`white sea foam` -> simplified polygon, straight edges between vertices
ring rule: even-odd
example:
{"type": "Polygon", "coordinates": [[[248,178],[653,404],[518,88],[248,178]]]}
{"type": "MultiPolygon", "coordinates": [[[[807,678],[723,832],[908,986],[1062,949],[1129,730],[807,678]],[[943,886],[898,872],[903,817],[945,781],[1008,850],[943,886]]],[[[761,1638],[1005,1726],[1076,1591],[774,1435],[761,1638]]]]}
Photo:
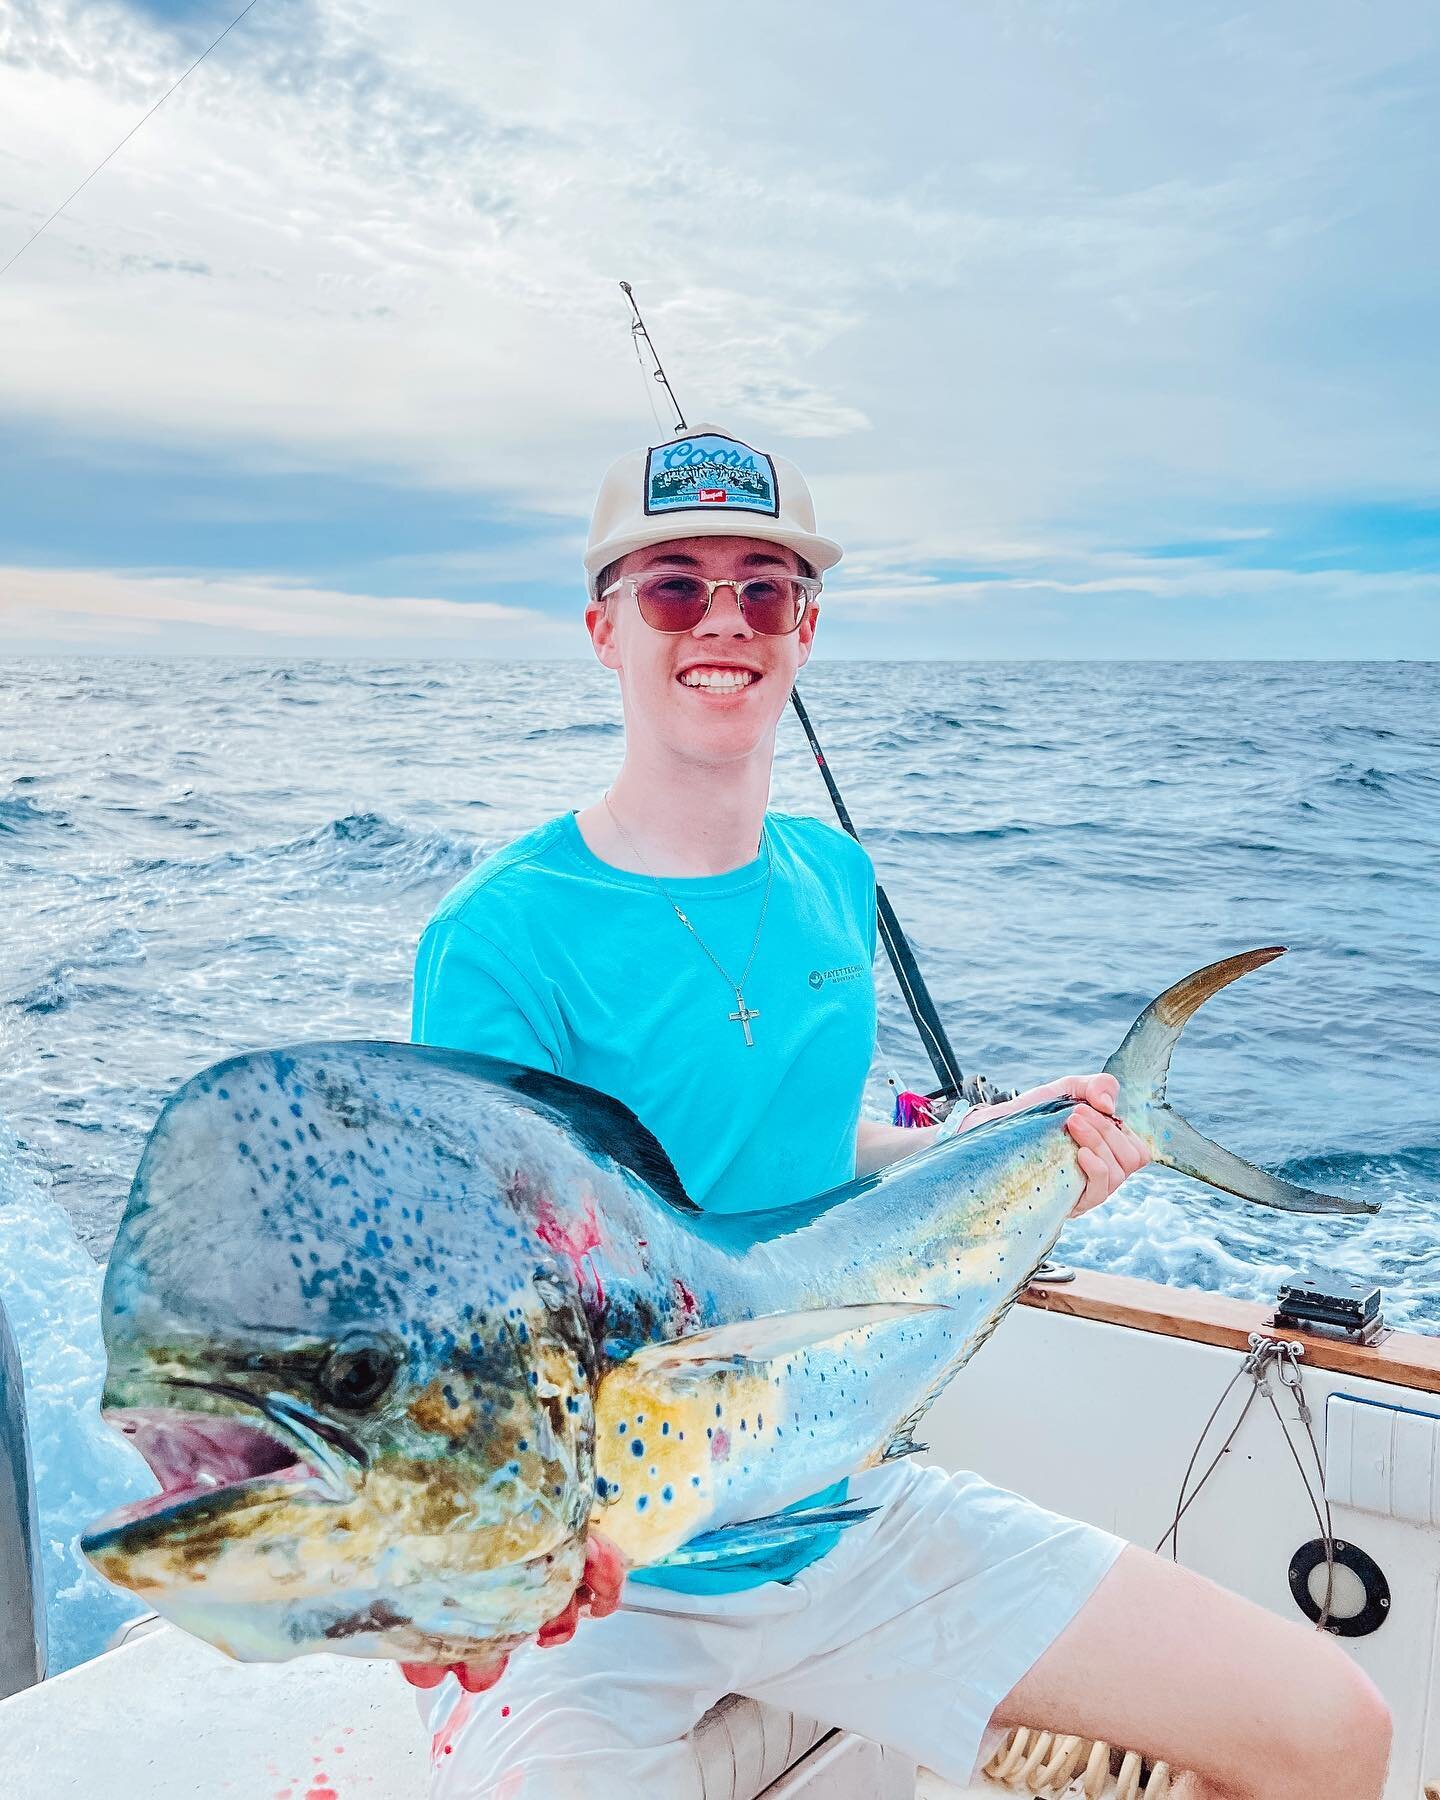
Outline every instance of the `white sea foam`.
{"type": "Polygon", "coordinates": [[[15,1333],[24,1372],[29,1430],[41,1523],[41,1556],[47,1599],[51,1675],[101,1652],[118,1625],[139,1610],[133,1598],[109,1588],[82,1558],[78,1536],[105,1509],[154,1490],[154,1483],[141,1459],[100,1423],[98,1403],[105,1365],[99,1325],[99,1302],[103,1273],[77,1240],[65,1212],[48,1194],[46,1177],[0,1123],[0,1297],[15,1333]]]}

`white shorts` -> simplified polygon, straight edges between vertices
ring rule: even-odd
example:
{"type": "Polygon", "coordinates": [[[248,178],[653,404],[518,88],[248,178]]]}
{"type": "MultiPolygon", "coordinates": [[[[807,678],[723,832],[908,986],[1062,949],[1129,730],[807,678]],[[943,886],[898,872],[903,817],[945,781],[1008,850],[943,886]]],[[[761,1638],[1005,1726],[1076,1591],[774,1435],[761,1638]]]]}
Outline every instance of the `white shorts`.
{"type": "Polygon", "coordinates": [[[479,1696],[464,1695],[453,1679],[418,1696],[432,1736],[432,1797],[446,1800],[703,1800],[699,1767],[686,1735],[718,1699],[733,1692],[849,1730],[901,1752],[954,1782],[970,1780],[994,1709],[1075,1616],[1124,1547],[1123,1540],[1092,1526],[1063,1519],[972,1475],[901,1464],[852,1478],[851,1495],[882,1510],[846,1531],[834,1549],[792,1579],[721,1596],[684,1594],[628,1582],[620,1610],[604,1620],[585,1619],[568,1645],[519,1650],[498,1685],[479,1696]]]}

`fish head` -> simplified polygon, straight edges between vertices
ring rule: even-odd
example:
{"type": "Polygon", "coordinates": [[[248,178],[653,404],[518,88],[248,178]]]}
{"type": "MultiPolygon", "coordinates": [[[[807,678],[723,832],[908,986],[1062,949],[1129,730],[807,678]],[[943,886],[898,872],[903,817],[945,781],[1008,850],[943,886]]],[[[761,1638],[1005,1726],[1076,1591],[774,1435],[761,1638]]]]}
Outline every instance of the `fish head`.
{"type": "Polygon", "coordinates": [[[583,1572],[586,1525],[594,1499],[594,1342],[575,1279],[527,1228],[524,1184],[515,1178],[528,1141],[513,1103],[480,1131],[446,1125],[488,1104],[475,1084],[462,1093],[370,1054],[409,1047],[340,1045],[237,1059],[194,1079],[169,1102],[146,1149],[108,1266],[102,1311],[108,1361],[102,1412],[147,1460],[163,1491],[105,1516],[82,1541],[94,1566],[179,1625],[244,1660],[276,1660],[321,1650],[423,1663],[497,1658],[565,1607],[583,1572]]]}

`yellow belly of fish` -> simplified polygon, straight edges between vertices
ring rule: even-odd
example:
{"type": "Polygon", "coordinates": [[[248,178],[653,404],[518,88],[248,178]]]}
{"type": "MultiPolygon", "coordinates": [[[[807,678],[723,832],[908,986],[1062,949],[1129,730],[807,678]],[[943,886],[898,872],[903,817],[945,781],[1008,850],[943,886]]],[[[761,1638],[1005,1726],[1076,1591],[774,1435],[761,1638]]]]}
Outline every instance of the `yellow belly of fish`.
{"type": "Polygon", "coordinates": [[[781,1407],[771,1377],[752,1366],[678,1378],[672,1370],[638,1371],[623,1364],[605,1377],[596,1399],[597,1502],[590,1519],[591,1527],[615,1543],[633,1564],[653,1563],[712,1524],[718,1486],[732,1457],[750,1458],[772,1446],[781,1407]]]}

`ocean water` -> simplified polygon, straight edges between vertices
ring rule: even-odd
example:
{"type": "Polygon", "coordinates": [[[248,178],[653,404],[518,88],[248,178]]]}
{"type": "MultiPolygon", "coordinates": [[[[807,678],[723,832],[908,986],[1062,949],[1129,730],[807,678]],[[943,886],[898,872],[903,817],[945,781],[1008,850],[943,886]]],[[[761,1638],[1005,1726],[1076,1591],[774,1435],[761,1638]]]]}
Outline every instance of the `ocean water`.
{"type": "MultiPolygon", "coordinates": [[[[1440,995],[1440,718],[1433,665],[947,664],[812,665],[801,687],[837,779],[927,974],[963,1066],[1016,1087],[1101,1065],[1148,998],[1189,969],[1245,947],[1283,942],[1291,954],[1218,997],[1192,1024],[1174,1059],[1170,1097],[1199,1126],[1242,1154],[1306,1184],[1383,1201],[1374,1221],[1303,1220],[1246,1206],[1165,1172],[1147,1171],[1064,1235],[1060,1252],[1073,1263],[1265,1300],[1281,1276],[1319,1263],[1381,1280],[1392,1322],[1440,1332],[1440,1156],[1436,1056],[1440,995]]],[[[202,1065],[239,1049],[306,1037],[406,1035],[412,947],[433,905],[478,857],[546,817],[595,799],[619,764],[623,739],[612,677],[595,665],[71,661],[10,663],[0,677],[0,1294],[20,1339],[35,1443],[54,1670],[96,1653],[132,1607],[87,1572],[74,1538],[96,1513],[152,1486],[139,1460],[97,1423],[101,1268],[146,1134],[167,1092],[202,1065]]],[[[887,1070],[930,1086],[929,1072],[887,968],[881,970],[881,1033],[869,1099],[877,1117],[888,1113],[887,1070]]],[[[795,721],[786,719],[776,769],[774,804],[829,818],[829,804],[795,721]]]]}

